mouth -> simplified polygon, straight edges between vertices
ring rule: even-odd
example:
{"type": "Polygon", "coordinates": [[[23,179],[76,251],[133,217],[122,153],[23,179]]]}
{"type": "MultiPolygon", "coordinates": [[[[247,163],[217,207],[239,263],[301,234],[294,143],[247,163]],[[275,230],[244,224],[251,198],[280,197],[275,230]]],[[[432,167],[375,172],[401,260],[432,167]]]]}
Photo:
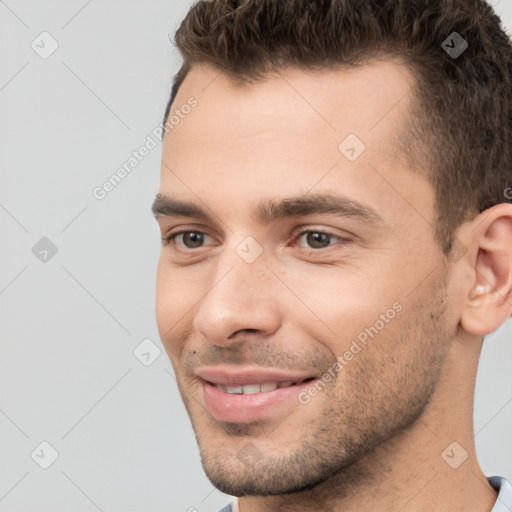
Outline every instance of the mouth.
{"type": "Polygon", "coordinates": [[[226,366],[211,368],[202,368],[195,373],[201,384],[203,402],[208,412],[218,421],[239,422],[246,423],[272,417],[279,417],[289,411],[292,406],[298,404],[297,395],[314,381],[316,377],[310,373],[251,368],[241,369],[226,366]]]}
{"type": "Polygon", "coordinates": [[[310,377],[298,382],[290,381],[279,381],[259,383],[239,385],[240,386],[224,386],[220,384],[208,382],[210,384],[215,386],[222,391],[231,394],[251,394],[269,392],[276,390],[276,389],[287,388],[301,384],[305,382],[310,382],[314,380],[314,377],[310,377]]]}

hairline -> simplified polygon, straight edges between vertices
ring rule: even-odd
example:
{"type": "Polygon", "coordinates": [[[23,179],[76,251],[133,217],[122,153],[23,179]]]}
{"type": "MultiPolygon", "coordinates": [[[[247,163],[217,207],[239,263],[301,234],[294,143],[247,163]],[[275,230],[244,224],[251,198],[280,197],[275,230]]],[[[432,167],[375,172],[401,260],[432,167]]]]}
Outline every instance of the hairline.
{"type": "MultiPolygon", "coordinates": [[[[175,76],[171,95],[164,116],[164,126],[183,84],[191,71],[196,68],[205,67],[219,72],[230,79],[235,84],[242,85],[262,82],[274,73],[278,74],[279,70],[294,69],[306,72],[319,72],[331,70],[340,70],[353,69],[378,62],[390,62],[400,65],[405,68],[412,78],[413,84],[409,95],[410,99],[405,115],[400,116],[398,125],[388,139],[393,150],[393,156],[400,163],[404,164],[411,172],[415,172],[425,179],[434,187],[435,169],[436,164],[435,160],[428,157],[430,147],[436,143],[437,137],[424,122],[425,118],[429,120],[425,110],[424,97],[421,93],[421,71],[408,56],[405,50],[388,47],[384,44],[380,50],[368,50],[364,53],[353,63],[320,63],[316,66],[285,63],[275,67],[270,65],[260,70],[240,71],[224,68],[206,60],[192,61],[186,59],[175,76]]],[[[444,254],[448,254],[453,243],[454,233],[447,241],[439,230],[441,226],[439,195],[434,189],[435,213],[432,227],[434,238],[441,248],[444,254]]]]}

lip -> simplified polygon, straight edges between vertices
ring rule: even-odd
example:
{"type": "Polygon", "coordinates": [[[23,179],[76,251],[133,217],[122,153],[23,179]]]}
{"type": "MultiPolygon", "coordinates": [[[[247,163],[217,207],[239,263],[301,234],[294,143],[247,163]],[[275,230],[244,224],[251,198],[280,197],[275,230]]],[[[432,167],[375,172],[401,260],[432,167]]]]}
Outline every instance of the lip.
{"type": "Polygon", "coordinates": [[[302,382],[306,379],[316,378],[310,373],[289,371],[285,370],[245,368],[233,369],[224,366],[212,368],[202,368],[195,373],[200,381],[202,390],[202,397],[207,410],[217,421],[248,423],[266,418],[280,416],[298,404],[297,396],[303,390],[312,385],[313,381],[302,382]],[[298,383],[288,387],[278,388],[272,391],[260,392],[252,394],[232,394],[221,390],[215,385],[228,386],[236,386],[268,382],[286,382],[287,380],[298,383]]]}
{"type": "Polygon", "coordinates": [[[309,372],[258,368],[251,367],[241,368],[231,368],[227,365],[211,367],[201,368],[195,372],[196,376],[207,382],[224,386],[236,386],[248,384],[254,384],[266,382],[285,382],[289,381],[296,382],[300,382],[306,379],[316,377],[313,373],[309,372]]]}

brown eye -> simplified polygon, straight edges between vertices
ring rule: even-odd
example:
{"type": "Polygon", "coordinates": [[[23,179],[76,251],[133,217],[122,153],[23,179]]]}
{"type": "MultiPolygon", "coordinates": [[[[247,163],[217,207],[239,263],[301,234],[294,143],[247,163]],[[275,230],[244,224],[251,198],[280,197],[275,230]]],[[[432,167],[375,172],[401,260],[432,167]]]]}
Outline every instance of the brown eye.
{"type": "Polygon", "coordinates": [[[166,246],[171,246],[180,248],[191,249],[195,249],[200,248],[204,245],[207,238],[212,238],[205,233],[198,231],[181,231],[172,234],[162,239],[163,244],[166,246]]]}
{"type": "Polygon", "coordinates": [[[336,236],[318,231],[308,231],[300,234],[299,240],[304,240],[309,248],[314,249],[322,249],[328,247],[331,243],[333,238],[339,240],[340,238],[336,236]]]}
{"type": "Polygon", "coordinates": [[[205,234],[197,232],[190,231],[188,232],[184,232],[178,235],[182,238],[182,242],[184,246],[191,249],[201,247],[204,242],[205,234]]]}

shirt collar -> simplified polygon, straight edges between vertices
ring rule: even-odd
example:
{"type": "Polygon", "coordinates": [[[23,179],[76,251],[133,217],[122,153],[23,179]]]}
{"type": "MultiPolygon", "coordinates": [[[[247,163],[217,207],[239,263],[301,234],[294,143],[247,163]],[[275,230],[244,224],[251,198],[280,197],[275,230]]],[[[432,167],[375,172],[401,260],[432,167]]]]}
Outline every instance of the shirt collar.
{"type": "Polygon", "coordinates": [[[511,512],[512,508],[512,487],[508,480],[503,477],[497,476],[492,476],[487,478],[490,484],[499,494],[496,502],[491,512],[511,512]]]}
{"type": "MultiPolygon", "coordinates": [[[[491,512],[512,512],[512,487],[506,478],[498,476],[492,476],[487,478],[490,484],[499,494],[496,502],[491,512]]],[[[231,512],[239,512],[238,499],[235,498],[231,505],[231,512]]]]}

